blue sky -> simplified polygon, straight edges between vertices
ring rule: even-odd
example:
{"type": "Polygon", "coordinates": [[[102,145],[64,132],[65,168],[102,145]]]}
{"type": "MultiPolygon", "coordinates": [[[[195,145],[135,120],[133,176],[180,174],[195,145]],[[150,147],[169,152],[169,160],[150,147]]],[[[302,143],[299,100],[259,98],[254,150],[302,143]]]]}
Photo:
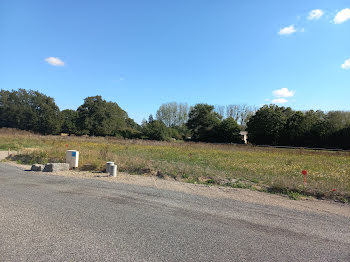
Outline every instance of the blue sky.
{"type": "Polygon", "coordinates": [[[116,102],[138,122],[154,113],[162,103],[175,101],[193,104],[203,102],[215,105],[244,104],[259,106],[273,102],[296,109],[350,110],[350,0],[297,0],[293,1],[259,0],[234,1],[230,0],[175,0],[81,1],[77,0],[37,1],[0,0],[0,88],[9,90],[21,88],[37,90],[53,97],[61,109],[76,109],[86,96],[102,95],[104,99],[116,102]]]}

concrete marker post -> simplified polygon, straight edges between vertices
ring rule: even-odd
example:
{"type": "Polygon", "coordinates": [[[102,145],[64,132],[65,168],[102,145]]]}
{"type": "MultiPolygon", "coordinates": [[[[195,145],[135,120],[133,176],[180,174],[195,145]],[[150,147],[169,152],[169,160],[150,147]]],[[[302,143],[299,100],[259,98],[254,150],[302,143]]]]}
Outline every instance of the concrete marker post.
{"type": "Polygon", "coordinates": [[[78,168],[79,162],[79,151],[75,150],[66,150],[66,163],[68,163],[70,169],[74,169],[78,168]]]}
{"type": "Polygon", "coordinates": [[[106,173],[109,173],[110,169],[110,166],[115,164],[113,163],[115,162],[109,161],[111,162],[106,162],[106,173]]]}
{"type": "Polygon", "coordinates": [[[116,177],[117,175],[117,165],[110,165],[109,169],[109,173],[111,177],[116,177]]]}

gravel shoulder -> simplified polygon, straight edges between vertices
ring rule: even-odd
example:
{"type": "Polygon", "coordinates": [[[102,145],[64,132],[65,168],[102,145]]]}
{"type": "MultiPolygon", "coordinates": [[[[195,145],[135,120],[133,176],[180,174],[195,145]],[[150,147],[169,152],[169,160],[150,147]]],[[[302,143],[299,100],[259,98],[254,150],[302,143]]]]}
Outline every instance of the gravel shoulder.
{"type": "MultiPolygon", "coordinates": [[[[203,185],[199,184],[192,184],[176,181],[172,179],[162,179],[154,176],[132,175],[122,172],[118,172],[117,178],[109,177],[104,173],[100,173],[84,171],[79,171],[55,172],[49,173],[28,171],[28,176],[32,173],[41,174],[44,176],[58,176],[107,181],[111,183],[120,183],[147,187],[184,193],[218,199],[230,199],[244,202],[269,206],[280,207],[298,211],[305,211],[320,214],[328,214],[337,215],[350,218],[350,205],[327,200],[320,200],[312,198],[305,198],[301,200],[292,200],[284,196],[249,190],[250,189],[227,188],[229,187],[203,185]]],[[[25,170],[30,170],[30,165],[21,165],[11,161],[5,161],[7,165],[15,166],[20,169],[25,170]]]]}

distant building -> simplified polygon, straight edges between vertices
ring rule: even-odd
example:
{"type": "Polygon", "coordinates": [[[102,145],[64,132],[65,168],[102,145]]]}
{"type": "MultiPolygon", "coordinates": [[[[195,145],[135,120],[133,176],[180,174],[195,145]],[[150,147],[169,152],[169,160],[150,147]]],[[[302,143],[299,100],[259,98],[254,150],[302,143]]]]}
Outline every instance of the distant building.
{"type": "Polygon", "coordinates": [[[242,139],[246,145],[248,143],[247,138],[248,140],[248,132],[246,131],[240,131],[240,135],[242,136],[242,139]]]}

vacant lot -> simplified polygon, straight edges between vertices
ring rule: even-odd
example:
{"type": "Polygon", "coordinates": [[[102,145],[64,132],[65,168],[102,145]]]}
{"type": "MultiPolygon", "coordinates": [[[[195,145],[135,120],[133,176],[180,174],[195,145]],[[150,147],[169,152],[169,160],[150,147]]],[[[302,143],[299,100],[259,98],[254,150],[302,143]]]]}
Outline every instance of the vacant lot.
{"type": "Polygon", "coordinates": [[[171,143],[136,140],[120,140],[111,138],[70,137],[48,136],[42,136],[5,129],[0,131],[0,149],[5,150],[9,149],[19,151],[13,159],[26,164],[54,162],[64,162],[66,149],[76,149],[80,151],[80,169],[85,170],[103,170],[106,161],[115,161],[120,171],[127,172],[131,174],[146,174],[172,178],[192,183],[198,183],[219,184],[234,187],[250,188],[256,190],[287,193],[291,198],[297,198],[302,194],[336,199],[346,201],[350,201],[350,152],[317,152],[306,150],[275,149],[246,146],[175,142],[171,143]],[[307,185],[304,187],[302,169],[308,170],[307,185]]]}

